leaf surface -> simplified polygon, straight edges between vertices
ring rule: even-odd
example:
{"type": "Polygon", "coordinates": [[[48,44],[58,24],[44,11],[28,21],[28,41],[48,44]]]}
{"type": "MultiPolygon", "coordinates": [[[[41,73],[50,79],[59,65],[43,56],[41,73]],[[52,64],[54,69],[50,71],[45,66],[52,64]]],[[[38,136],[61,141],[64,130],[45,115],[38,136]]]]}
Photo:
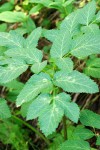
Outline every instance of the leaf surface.
{"type": "Polygon", "coordinates": [[[49,40],[49,41],[54,42],[56,38],[59,34],[59,30],[55,29],[51,29],[53,30],[44,30],[43,32],[43,36],[49,40]]]}
{"type": "Polygon", "coordinates": [[[41,73],[37,75],[36,74],[31,77],[25,85],[24,87],[20,93],[17,98],[17,103],[16,101],[17,106],[19,106],[26,102],[27,102],[33,99],[34,98],[44,90],[46,91],[47,90],[52,89],[52,83],[49,76],[48,75],[44,73],[41,73]]]}
{"type": "Polygon", "coordinates": [[[91,2],[86,5],[86,6],[79,10],[79,23],[85,25],[87,25],[88,27],[88,25],[92,20],[95,15],[96,9],[96,2],[94,1],[91,2]]]}
{"type": "Polygon", "coordinates": [[[65,54],[69,52],[71,41],[71,37],[68,31],[62,30],[60,30],[58,35],[54,41],[50,52],[52,58],[62,58],[65,54]]]}
{"type": "Polygon", "coordinates": [[[58,108],[55,104],[51,104],[53,105],[50,105],[47,107],[45,109],[42,114],[41,114],[39,118],[39,122],[40,128],[45,135],[47,136],[55,131],[55,130],[58,126],[58,125],[60,122],[62,118],[63,114],[63,110],[59,107],[58,108]]]}
{"type": "Polygon", "coordinates": [[[99,22],[100,22],[100,11],[98,11],[98,13],[96,15],[96,21],[99,22]]]}
{"type": "Polygon", "coordinates": [[[80,120],[83,125],[88,126],[95,128],[100,129],[100,115],[97,114],[89,110],[86,109],[82,111],[80,116],[80,120]]]}
{"type": "Polygon", "coordinates": [[[37,74],[43,70],[47,64],[47,61],[42,61],[44,62],[39,62],[32,65],[31,70],[33,72],[37,74]]]}
{"type": "Polygon", "coordinates": [[[5,54],[10,57],[23,59],[25,61],[29,64],[37,63],[41,62],[43,56],[42,51],[41,51],[36,48],[31,47],[30,49],[26,48],[13,48],[6,51],[5,54]]]}
{"type": "Polygon", "coordinates": [[[31,32],[31,33],[26,40],[26,47],[28,48],[32,47],[36,47],[38,45],[38,41],[40,37],[42,32],[42,28],[40,27],[37,28],[32,31],[34,32],[31,32]]]}
{"type": "Polygon", "coordinates": [[[93,54],[99,54],[100,52],[100,47],[99,49],[100,45],[100,34],[95,34],[95,35],[90,33],[88,34],[86,34],[79,36],[73,40],[71,50],[71,54],[79,58],[83,58],[93,54]]]}
{"type": "Polygon", "coordinates": [[[76,12],[78,11],[74,12],[67,16],[62,22],[60,26],[60,30],[61,29],[69,31],[70,35],[73,36],[79,32],[79,28],[80,28],[78,20],[79,20],[78,13],[76,12]]]}
{"type": "Polygon", "coordinates": [[[0,21],[8,22],[9,23],[22,22],[26,21],[27,20],[27,16],[22,12],[15,12],[9,11],[5,11],[1,13],[0,14],[0,21]]]}
{"type": "Polygon", "coordinates": [[[89,146],[88,142],[81,140],[69,140],[65,141],[60,147],[59,150],[68,150],[66,149],[71,150],[90,150],[90,146],[89,146]]]}
{"type": "Polygon", "coordinates": [[[88,77],[84,74],[77,71],[74,71],[70,73],[66,73],[65,71],[60,71],[55,74],[54,84],[59,87],[60,87],[64,90],[68,92],[83,93],[81,92],[88,93],[94,93],[98,92],[98,87],[94,81],[93,81],[88,77]]]}
{"type": "Polygon", "coordinates": [[[73,61],[69,58],[60,58],[56,60],[55,63],[58,67],[58,68],[67,72],[72,72],[73,68],[73,61]]]}
{"type": "Polygon", "coordinates": [[[94,133],[90,130],[80,126],[76,127],[72,135],[72,138],[75,139],[81,139],[86,140],[92,138],[94,135],[94,133]]]}
{"type": "Polygon", "coordinates": [[[10,109],[9,108],[5,100],[1,98],[0,99],[0,119],[3,119],[11,117],[10,109]]]}
{"type": "Polygon", "coordinates": [[[5,46],[11,48],[13,47],[22,48],[24,44],[24,39],[21,35],[20,37],[20,34],[16,33],[18,32],[12,31],[8,33],[4,32],[0,32],[0,44],[1,46],[5,46]]]}
{"type": "Polygon", "coordinates": [[[50,95],[48,94],[42,94],[40,95],[34,100],[33,101],[30,105],[28,109],[27,116],[27,120],[35,119],[35,118],[39,117],[41,113],[45,108],[47,106],[48,106],[51,100],[50,95]]]}
{"type": "Polygon", "coordinates": [[[28,66],[22,61],[14,59],[10,60],[13,62],[9,63],[7,67],[4,67],[0,66],[0,83],[5,83],[9,82],[14,79],[16,78],[21,74],[27,70],[28,66]]]}
{"type": "Polygon", "coordinates": [[[96,24],[90,24],[87,26],[82,26],[81,29],[82,32],[85,33],[99,34],[100,34],[100,30],[98,25],[96,24]]]}
{"type": "Polygon", "coordinates": [[[79,109],[78,105],[73,102],[70,102],[71,98],[70,99],[70,95],[63,93],[58,94],[55,98],[54,96],[54,98],[56,105],[60,107],[61,109],[62,107],[62,111],[63,110],[65,115],[71,120],[76,123],[78,122],[80,112],[79,109]]]}
{"type": "Polygon", "coordinates": [[[85,74],[88,74],[86,75],[91,76],[96,78],[100,78],[100,58],[95,58],[93,59],[89,59],[86,63],[86,67],[84,69],[85,74]]]}
{"type": "Polygon", "coordinates": [[[100,147],[100,136],[97,137],[96,145],[99,145],[100,147]]]}

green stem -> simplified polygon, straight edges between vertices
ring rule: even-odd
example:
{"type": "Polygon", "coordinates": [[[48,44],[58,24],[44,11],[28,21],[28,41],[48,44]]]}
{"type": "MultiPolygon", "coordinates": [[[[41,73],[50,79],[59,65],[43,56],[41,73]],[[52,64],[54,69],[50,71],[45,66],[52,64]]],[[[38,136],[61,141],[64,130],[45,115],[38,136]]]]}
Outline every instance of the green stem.
{"type": "Polygon", "coordinates": [[[67,140],[67,127],[66,122],[66,118],[67,117],[63,116],[63,123],[64,135],[64,140],[67,140]]]}
{"type": "Polygon", "coordinates": [[[66,11],[66,7],[63,7],[65,14],[66,17],[68,14],[67,9],[66,11]]]}
{"type": "Polygon", "coordinates": [[[34,132],[42,138],[40,139],[42,139],[47,143],[45,144],[50,145],[50,141],[46,138],[45,139],[44,135],[37,130],[29,124],[23,120],[16,116],[12,115],[12,117],[20,122],[26,126],[34,132]]]}

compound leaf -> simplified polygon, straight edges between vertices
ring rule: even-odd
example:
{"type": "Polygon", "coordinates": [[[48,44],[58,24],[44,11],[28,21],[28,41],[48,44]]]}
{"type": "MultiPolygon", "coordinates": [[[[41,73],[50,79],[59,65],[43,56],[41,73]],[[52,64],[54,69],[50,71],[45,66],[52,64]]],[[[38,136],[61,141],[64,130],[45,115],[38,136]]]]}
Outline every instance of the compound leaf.
{"type": "Polygon", "coordinates": [[[46,136],[52,133],[53,132],[54,132],[58,125],[64,113],[64,109],[60,102],[58,101],[65,101],[64,105],[65,104],[70,103],[71,98],[70,95],[69,95],[65,93],[61,93],[59,94],[54,97],[52,97],[48,94],[42,94],[35,99],[30,105],[29,110],[28,108],[27,118],[28,120],[37,118],[38,117],[39,117],[39,121],[40,127],[42,131],[46,136]],[[52,100],[53,102],[50,105],[50,103],[52,100]]]}

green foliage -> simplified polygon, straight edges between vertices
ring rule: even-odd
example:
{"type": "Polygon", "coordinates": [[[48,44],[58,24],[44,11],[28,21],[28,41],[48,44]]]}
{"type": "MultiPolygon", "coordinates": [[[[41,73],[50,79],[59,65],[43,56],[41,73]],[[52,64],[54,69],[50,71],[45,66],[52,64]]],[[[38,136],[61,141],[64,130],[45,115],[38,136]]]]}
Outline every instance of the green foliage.
{"type": "Polygon", "coordinates": [[[93,59],[89,59],[86,63],[86,67],[84,69],[85,74],[86,74],[95,78],[100,78],[100,58],[91,58],[93,59]]]}
{"type": "Polygon", "coordinates": [[[94,19],[98,22],[100,22],[100,10],[96,15],[96,19],[94,19]]]}
{"type": "Polygon", "coordinates": [[[11,117],[10,109],[9,108],[5,100],[1,98],[0,99],[0,119],[3,119],[11,117]]]}
{"type": "Polygon", "coordinates": [[[16,78],[21,74],[26,71],[28,67],[27,66],[22,60],[14,59],[12,59],[8,61],[7,67],[4,67],[0,66],[0,83],[5,83],[10,81],[16,78]]]}
{"type": "Polygon", "coordinates": [[[52,88],[52,83],[49,76],[47,74],[41,73],[38,75],[36,75],[36,74],[31,77],[26,84],[18,96],[16,101],[18,102],[16,103],[18,107],[19,106],[22,105],[22,104],[31,100],[36,97],[36,96],[42,92],[46,89],[46,91],[50,91],[52,88]]]}
{"type": "Polygon", "coordinates": [[[69,150],[74,150],[72,149],[77,150],[90,150],[90,146],[89,146],[88,142],[81,140],[68,140],[62,144],[59,149],[60,150],[64,150],[68,149],[69,150]]]}
{"type": "Polygon", "coordinates": [[[1,141],[5,144],[11,144],[11,150],[21,150],[25,149],[23,150],[28,150],[28,146],[27,142],[24,141],[27,139],[27,136],[23,129],[21,129],[21,127],[16,124],[12,122],[7,120],[7,121],[2,122],[4,123],[0,123],[0,130],[1,128],[0,133],[0,141],[1,141]],[[22,135],[24,134],[25,136],[22,135]]]}
{"type": "Polygon", "coordinates": [[[46,106],[50,103],[51,99],[49,94],[42,94],[38,96],[30,105],[28,109],[27,116],[27,118],[28,120],[37,118],[42,112],[46,106]]]}
{"type": "Polygon", "coordinates": [[[80,25],[78,21],[79,19],[77,11],[75,12],[74,12],[69,15],[61,22],[60,29],[62,29],[68,31],[69,31],[70,35],[72,36],[76,35],[79,31],[80,25]]]}
{"type": "Polygon", "coordinates": [[[20,12],[19,12],[6,11],[1,13],[0,14],[0,20],[3,21],[12,23],[17,22],[21,22],[26,21],[27,17],[24,13],[20,12]]]}
{"type": "Polygon", "coordinates": [[[70,119],[75,122],[77,122],[79,117],[79,109],[77,105],[74,103],[69,101],[71,100],[70,96],[64,93],[61,93],[57,95],[54,97],[49,96],[51,95],[46,95],[42,94],[35,99],[30,105],[28,109],[27,118],[28,120],[37,118],[38,117],[39,117],[39,121],[40,127],[44,134],[47,135],[51,134],[56,129],[58,125],[61,120],[61,119],[64,114],[70,119]]]}
{"type": "Polygon", "coordinates": [[[62,58],[65,54],[69,52],[71,43],[71,38],[69,34],[70,33],[64,30],[60,30],[56,37],[54,41],[51,49],[50,52],[52,58],[62,58]]]}
{"type": "Polygon", "coordinates": [[[0,13],[5,11],[9,11],[13,10],[14,6],[14,4],[10,2],[8,2],[4,3],[4,4],[0,6],[0,13]]]}
{"type": "Polygon", "coordinates": [[[79,23],[85,25],[87,25],[88,26],[90,22],[91,22],[95,15],[96,9],[96,5],[95,1],[93,1],[91,2],[79,11],[79,23]]]}
{"type": "Polygon", "coordinates": [[[84,74],[77,71],[74,71],[70,73],[68,73],[64,71],[60,71],[55,74],[55,79],[54,84],[59,87],[60,87],[64,90],[68,92],[71,92],[80,93],[78,92],[83,93],[81,92],[89,93],[93,93],[98,92],[98,88],[96,84],[84,74]]]}
{"type": "Polygon", "coordinates": [[[22,48],[24,42],[24,38],[20,36],[17,32],[13,31],[9,32],[11,33],[1,32],[0,35],[0,44],[1,46],[5,46],[11,48],[15,47],[20,48],[22,48]]]}
{"type": "Polygon", "coordinates": [[[100,147],[100,136],[97,137],[96,145],[99,145],[100,147]]]}
{"type": "Polygon", "coordinates": [[[80,120],[83,125],[88,126],[95,128],[100,129],[100,115],[97,114],[89,110],[84,110],[81,112],[80,119],[80,120]]]}
{"type": "Polygon", "coordinates": [[[43,70],[47,64],[47,61],[42,61],[44,62],[38,62],[33,64],[31,68],[31,71],[37,74],[43,70]]]}
{"type": "Polygon", "coordinates": [[[73,61],[69,58],[59,58],[55,60],[55,64],[57,65],[60,70],[62,70],[66,71],[67,69],[67,72],[72,72],[73,70],[73,61]]]}
{"type": "MultiPolygon", "coordinates": [[[[5,98],[12,102],[16,102],[17,107],[21,106],[21,110],[14,111],[15,105],[13,109],[13,113],[22,115],[27,120],[37,119],[38,125],[45,137],[38,131],[23,120],[21,122],[39,135],[45,141],[49,143],[47,138],[51,137],[53,143],[49,145],[49,149],[70,150],[90,150],[90,145],[86,140],[96,136],[97,140],[96,144],[100,146],[100,138],[89,129],[85,128],[85,126],[91,126],[89,127],[100,129],[100,115],[86,109],[81,111],[77,103],[71,98],[71,94],[79,93],[88,93],[92,94],[100,92],[98,86],[94,80],[94,78],[100,78],[100,59],[98,54],[100,54],[100,31],[99,27],[100,19],[100,12],[96,13],[96,2],[94,1],[89,2],[86,6],[69,14],[69,6],[71,11],[73,8],[73,4],[74,0],[46,0],[32,0],[30,1],[24,1],[18,5],[14,4],[14,1],[10,1],[2,5],[0,9],[0,20],[2,23],[0,26],[0,83],[6,90],[5,98]],[[40,25],[38,19],[37,15],[41,9],[48,8],[52,11],[56,9],[60,13],[58,21],[58,28],[48,30],[48,26],[45,26],[46,30],[41,27],[35,27],[40,25]],[[87,64],[82,68],[77,68],[77,65],[81,62],[81,58],[87,64]],[[13,29],[11,24],[19,26],[14,31],[10,31],[9,25],[13,29]],[[48,43],[46,48],[43,43],[41,44],[42,39],[48,43]],[[25,73],[25,80],[21,80],[21,74],[23,77],[23,73],[25,73]],[[84,126],[78,125],[79,120],[84,126]],[[60,133],[56,134],[56,129],[60,133]],[[35,24],[33,20],[37,21],[35,26],[35,24]],[[80,59],[77,63],[76,59],[80,59]],[[61,129],[63,125],[64,131],[61,129]],[[62,132],[64,132],[64,139],[62,133],[62,132]],[[66,130],[66,123],[68,125],[66,130]],[[95,77],[92,79],[89,77],[95,77]],[[43,49],[47,48],[46,51],[43,49]]],[[[9,141],[8,138],[8,127],[4,127],[6,123],[2,123],[3,127],[2,126],[3,131],[0,131],[1,136],[0,137],[1,141],[6,144],[11,144],[14,149],[20,150],[19,144],[23,145],[22,149],[28,150],[27,144],[23,144],[25,142],[19,127],[7,121],[8,126],[11,124],[12,131],[15,134],[11,134],[9,141]],[[17,144],[16,140],[17,138],[21,139],[17,144]],[[17,132],[19,132],[18,138],[17,136],[17,132]],[[3,140],[7,138],[6,142],[3,140]]],[[[0,119],[5,119],[11,117],[11,113],[5,99],[0,98],[0,119]]],[[[48,19],[43,21],[48,23],[48,19]]]]}
{"type": "Polygon", "coordinates": [[[83,126],[80,125],[76,127],[76,128],[72,126],[69,127],[67,131],[68,137],[68,139],[72,139],[70,140],[75,139],[73,140],[78,139],[86,140],[91,138],[95,135],[94,134],[91,130],[87,129],[83,126]]]}
{"type": "MultiPolygon", "coordinates": [[[[44,30],[43,32],[43,36],[49,40],[49,41],[54,42],[55,38],[58,36],[59,32],[59,30],[55,29],[51,29],[53,30],[44,30]]],[[[61,38],[61,40],[62,40],[62,39],[61,38]]]]}
{"type": "Polygon", "coordinates": [[[99,54],[100,52],[99,46],[100,42],[100,34],[95,34],[95,35],[90,33],[86,34],[88,33],[81,35],[74,39],[72,43],[71,52],[71,54],[79,58],[83,58],[93,54],[99,54]]]}
{"type": "Polygon", "coordinates": [[[39,124],[43,133],[47,136],[53,132],[54,132],[61,120],[63,115],[63,110],[58,106],[54,103],[50,105],[45,108],[39,118],[39,124]]]}
{"type": "Polygon", "coordinates": [[[50,146],[49,150],[53,150],[58,149],[59,145],[64,142],[64,141],[63,137],[59,134],[56,134],[55,139],[54,137],[53,142],[50,146]]]}
{"type": "Polygon", "coordinates": [[[38,41],[41,35],[42,30],[40,26],[39,28],[35,29],[28,37],[26,41],[26,47],[29,48],[33,46],[34,47],[36,47],[38,43],[38,41]]]}
{"type": "Polygon", "coordinates": [[[3,22],[0,26],[0,32],[5,32],[7,29],[7,25],[4,23],[3,22]]]}
{"type": "Polygon", "coordinates": [[[4,84],[4,83],[0,85],[4,86],[4,88],[6,88],[8,90],[10,91],[7,93],[7,99],[9,99],[9,101],[14,102],[15,102],[18,95],[22,89],[24,85],[23,83],[18,81],[19,80],[13,80],[10,82],[8,82],[4,84]]]}
{"type": "Polygon", "coordinates": [[[56,9],[63,14],[64,14],[64,16],[68,14],[69,13],[67,7],[69,7],[73,8],[73,6],[72,5],[74,0],[67,0],[69,1],[63,0],[45,0],[47,1],[43,0],[30,0],[31,3],[38,4],[34,7],[36,8],[33,7],[31,11],[32,12],[34,12],[34,9],[36,10],[40,10],[42,6],[43,7],[44,6],[45,7],[52,8],[56,9]]]}

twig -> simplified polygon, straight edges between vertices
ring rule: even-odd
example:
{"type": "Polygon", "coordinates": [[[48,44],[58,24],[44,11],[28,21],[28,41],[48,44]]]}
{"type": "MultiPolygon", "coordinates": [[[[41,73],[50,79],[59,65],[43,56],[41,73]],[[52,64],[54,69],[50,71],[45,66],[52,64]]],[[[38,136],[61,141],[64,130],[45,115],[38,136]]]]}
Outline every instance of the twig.
{"type": "Polygon", "coordinates": [[[75,94],[72,101],[75,102],[76,102],[78,97],[80,93],[76,93],[78,94],[75,94]]]}
{"type": "Polygon", "coordinates": [[[86,108],[93,95],[90,95],[86,101],[86,102],[82,108],[82,110],[86,108]]]}
{"type": "Polygon", "coordinates": [[[59,11],[56,11],[50,18],[49,16],[49,20],[52,21],[55,17],[59,15],[59,11]]]}

